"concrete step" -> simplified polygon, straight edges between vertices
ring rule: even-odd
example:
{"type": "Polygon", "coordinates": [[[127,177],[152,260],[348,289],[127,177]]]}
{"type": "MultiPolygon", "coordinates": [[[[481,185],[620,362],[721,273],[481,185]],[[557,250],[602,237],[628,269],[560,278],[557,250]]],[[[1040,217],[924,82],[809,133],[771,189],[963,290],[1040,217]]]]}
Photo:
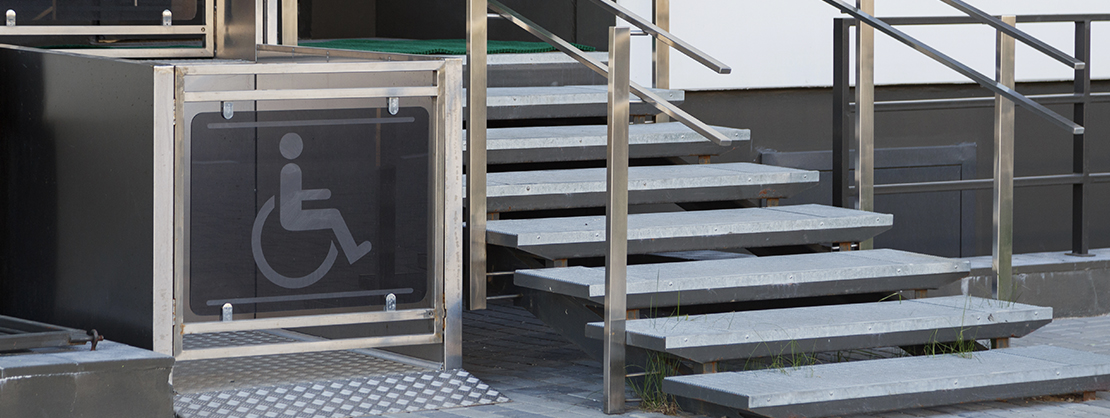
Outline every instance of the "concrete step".
{"type": "MultiPolygon", "coordinates": [[[[761,247],[835,242],[856,242],[868,239],[890,228],[893,220],[893,215],[818,205],[798,205],[794,206],[638,214],[628,215],[628,254],[637,254],[677,251],[761,247]]],[[[487,223],[487,243],[514,248],[551,260],[603,256],[605,252],[605,216],[583,216],[577,217],[514,220],[492,220],[487,223]]]]}
{"type": "MultiPolygon", "coordinates": [[[[819,177],[817,172],[747,163],[728,163],[724,164],[708,164],[630,167],[629,172],[629,204],[721,201],[766,198],[785,198],[817,185],[819,177]]],[[[558,209],[606,206],[606,168],[601,168],[489,173],[487,180],[487,211],[492,212],[504,212],[547,209],[558,209]]]]}
{"type": "MultiPolygon", "coordinates": [[[[488,129],[487,134],[487,164],[494,164],[597,160],[606,160],[607,129],[606,125],[576,125],[572,126],[549,126],[488,129]]],[[[720,132],[734,139],[729,144],[717,145],[679,122],[629,125],[630,158],[672,157],[677,156],[713,156],[722,154],[750,141],[750,130],[714,127],[720,132]]]]}
{"type": "MultiPolygon", "coordinates": [[[[969,262],[888,249],[876,250],[803,254],[767,257],[756,257],[632,265],[627,270],[627,306],[631,309],[642,309],[761,300],[887,292],[909,289],[934,289],[966,277],[969,271],[969,262]]],[[[605,291],[605,267],[590,268],[576,266],[572,267],[526,270],[517,270],[514,280],[517,286],[603,303],[605,291]]]]}
{"type": "MultiPolygon", "coordinates": [[[[574,85],[568,86],[517,87],[491,87],[487,89],[487,118],[491,120],[567,118],[574,117],[604,117],[607,113],[607,85],[574,85]]],[[[655,114],[659,112],[652,106],[644,103],[636,96],[632,94],[631,101],[630,114],[655,114]]],[[[652,89],[656,94],[673,103],[681,103],[684,99],[684,90],[652,89]]]]}
{"type": "MultiPolygon", "coordinates": [[[[700,363],[749,358],[823,352],[1016,337],[1022,337],[1052,321],[1052,308],[965,296],[946,297],[821,306],[628,320],[626,324],[627,345],[671,354],[700,363]]],[[[603,322],[587,324],[586,337],[603,339],[603,322]]]]}
{"type": "Polygon", "coordinates": [[[720,417],[720,406],[734,410],[744,410],[772,417],[818,417],[934,406],[968,402],[1110,390],[1110,356],[1048,346],[1001,349],[972,353],[898,358],[776,369],[669,377],[664,380],[663,391],[678,396],[681,404],[687,407],[701,406],[702,411],[711,410],[720,417]]]}

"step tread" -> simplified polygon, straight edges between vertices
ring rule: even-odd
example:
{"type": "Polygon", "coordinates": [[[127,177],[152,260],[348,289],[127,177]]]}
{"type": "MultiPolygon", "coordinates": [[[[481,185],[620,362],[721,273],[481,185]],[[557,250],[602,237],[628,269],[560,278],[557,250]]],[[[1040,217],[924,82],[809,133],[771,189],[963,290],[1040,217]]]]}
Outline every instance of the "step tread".
{"type": "Polygon", "coordinates": [[[932,406],[964,402],[1104,390],[1110,387],[1110,356],[1050,346],[1033,346],[974,352],[969,359],[956,354],[898,358],[807,366],[795,368],[666,377],[662,390],[669,394],[772,416],[823,416],[932,406]]]}
{"type": "MultiPolygon", "coordinates": [[[[672,354],[702,362],[758,357],[787,353],[814,352],[947,342],[1023,336],[1051,322],[1052,308],[964,296],[950,296],[935,298],[807,307],[652,318],[626,321],[627,341],[629,345],[672,354]]],[[[603,322],[588,323],[586,335],[599,340],[603,335],[603,322]]]]}
{"type": "MultiPolygon", "coordinates": [[[[633,265],[628,266],[626,278],[629,309],[773,299],[894,291],[911,288],[930,289],[939,287],[967,276],[970,268],[967,261],[888,249],[804,254],[633,265]]],[[[516,286],[557,293],[601,303],[605,292],[605,267],[574,267],[518,270],[515,275],[516,286]]]]}
{"type": "MultiPolygon", "coordinates": [[[[628,254],[641,254],[658,252],[777,246],[843,241],[858,242],[872,237],[890,228],[893,221],[892,215],[819,205],[808,204],[765,208],[750,208],[681,212],[634,214],[628,216],[628,254]]],[[[491,244],[516,248],[549,259],[557,259],[600,256],[604,255],[605,231],[605,216],[583,216],[576,217],[512,220],[492,220],[487,223],[487,241],[491,244]]]]}
{"type": "MultiPolygon", "coordinates": [[[[567,86],[498,87],[487,87],[487,107],[507,107],[561,105],[592,104],[596,103],[607,104],[608,100],[608,87],[604,85],[571,85],[567,86]]],[[[676,89],[649,89],[668,101],[680,101],[684,100],[685,91],[676,89]]],[[[632,94],[630,99],[632,103],[642,102],[637,95],[632,94]]]]}
{"type": "MultiPolygon", "coordinates": [[[[733,200],[759,198],[784,198],[817,185],[819,177],[817,172],[747,163],[726,163],[722,164],[705,164],[633,167],[629,168],[629,204],[637,204],[733,200]]],[[[604,206],[606,202],[606,168],[601,168],[489,173],[487,179],[487,209],[491,212],[604,206]]]]}
{"type": "MultiPolygon", "coordinates": [[[[487,163],[494,164],[564,161],[604,160],[606,156],[607,130],[606,125],[572,125],[568,126],[553,126],[497,128],[487,130],[487,163]]],[[[713,126],[721,133],[732,139],[728,144],[717,145],[679,122],[629,125],[630,158],[638,158],[707,155],[719,155],[736,148],[739,144],[750,140],[750,130],[713,126]]]]}

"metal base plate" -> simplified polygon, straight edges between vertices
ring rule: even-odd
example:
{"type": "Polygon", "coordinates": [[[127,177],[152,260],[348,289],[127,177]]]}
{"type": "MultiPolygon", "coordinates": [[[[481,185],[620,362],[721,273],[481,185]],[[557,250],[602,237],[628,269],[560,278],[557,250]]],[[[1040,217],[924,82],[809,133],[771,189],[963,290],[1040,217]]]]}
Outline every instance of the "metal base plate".
{"type": "Polygon", "coordinates": [[[381,415],[390,413],[409,412],[505,402],[510,400],[463,370],[448,370],[299,383],[179,395],[174,401],[174,410],[180,418],[221,417],[241,417],[245,418],[282,417],[324,418],[381,415]]]}

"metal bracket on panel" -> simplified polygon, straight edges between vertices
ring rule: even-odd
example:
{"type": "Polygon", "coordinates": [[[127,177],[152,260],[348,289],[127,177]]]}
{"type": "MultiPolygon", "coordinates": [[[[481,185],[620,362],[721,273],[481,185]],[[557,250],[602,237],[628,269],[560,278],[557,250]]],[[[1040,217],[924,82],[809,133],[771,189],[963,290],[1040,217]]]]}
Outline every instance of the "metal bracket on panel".
{"type": "Polygon", "coordinates": [[[227,120],[231,120],[234,115],[234,107],[233,102],[221,102],[221,106],[222,116],[227,120]]]}
{"type": "Polygon", "coordinates": [[[233,320],[233,305],[230,303],[226,303],[222,306],[221,315],[221,321],[225,322],[233,320]]]}
{"type": "Polygon", "coordinates": [[[396,295],[393,293],[389,293],[386,297],[385,311],[396,311],[397,299],[396,295]]]}
{"type": "Polygon", "coordinates": [[[15,26],[16,24],[16,13],[13,9],[8,9],[6,12],[6,26],[15,26]]]}
{"type": "Polygon", "coordinates": [[[172,13],[169,9],[165,9],[162,13],[162,25],[165,26],[172,26],[172,13]]]}
{"type": "Polygon", "coordinates": [[[388,100],[388,112],[392,115],[396,115],[399,111],[399,97],[389,97],[388,100]]]}

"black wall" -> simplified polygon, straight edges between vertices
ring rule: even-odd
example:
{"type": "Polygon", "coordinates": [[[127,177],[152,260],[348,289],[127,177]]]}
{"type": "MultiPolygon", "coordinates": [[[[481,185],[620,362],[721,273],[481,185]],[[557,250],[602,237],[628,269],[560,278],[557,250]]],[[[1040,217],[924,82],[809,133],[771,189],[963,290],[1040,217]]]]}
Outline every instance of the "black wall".
{"type": "Polygon", "coordinates": [[[0,48],[0,187],[0,213],[3,217],[3,237],[0,241],[0,315],[8,315],[82,329],[97,328],[106,338],[145,348],[152,346],[153,202],[153,73],[151,66],[131,61],[113,60],[38,51],[0,48]]]}
{"type": "MultiPolygon", "coordinates": [[[[358,38],[367,37],[417,39],[465,39],[465,0],[300,0],[300,37],[307,39],[358,38]]],[[[607,44],[607,29],[615,19],[588,0],[563,0],[545,1],[523,0],[504,0],[504,4],[568,41],[605,49],[607,44]]],[[[489,40],[539,41],[533,36],[502,19],[489,19],[489,40]]]]}

